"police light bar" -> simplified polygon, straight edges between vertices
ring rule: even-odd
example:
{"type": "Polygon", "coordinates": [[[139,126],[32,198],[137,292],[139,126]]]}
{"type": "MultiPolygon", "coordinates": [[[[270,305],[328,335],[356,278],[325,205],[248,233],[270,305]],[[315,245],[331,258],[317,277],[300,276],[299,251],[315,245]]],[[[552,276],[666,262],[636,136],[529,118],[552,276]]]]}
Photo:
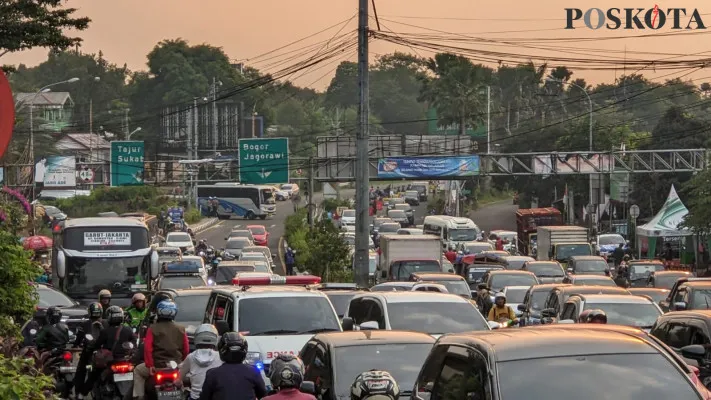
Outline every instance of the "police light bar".
{"type": "Polygon", "coordinates": [[[277,275],[273,275],[268,277],[234,277],[232,281],[233,285],[246,286],[282,285],[309,285],[321,283],[321,278],[313,275],[281,276],[277,275]]]}

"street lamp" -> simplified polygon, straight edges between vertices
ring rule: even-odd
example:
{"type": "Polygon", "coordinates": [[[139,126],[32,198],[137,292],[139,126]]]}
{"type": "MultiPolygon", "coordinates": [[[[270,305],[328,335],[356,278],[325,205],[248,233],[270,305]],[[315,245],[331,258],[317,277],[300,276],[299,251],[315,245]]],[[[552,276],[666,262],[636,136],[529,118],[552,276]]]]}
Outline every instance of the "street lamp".
{"type": "Polygon", "coordinates": [[[143,128],[139,127],[137,128],[131,132],[127,134],[126,140],[130,140],[132,135],[142,130],[142,129],[143,128]]]}
{"type": "MultiPolygon", "coordinates": [[[[586,89],[572,82],[564,81],[560,79],[555,78],[550,75],[546,77],[546,82],[556,82],[562,84],[567,84],[575,87],[579,89],[584,93],[587,98],[589,105],[589,150],[592,154],[593,148],[593,104],[589,95],[586,89]]],[[[590,204],[593,204],[593,178],[591,173],[589,180],[589,190],[590,204]]]]}

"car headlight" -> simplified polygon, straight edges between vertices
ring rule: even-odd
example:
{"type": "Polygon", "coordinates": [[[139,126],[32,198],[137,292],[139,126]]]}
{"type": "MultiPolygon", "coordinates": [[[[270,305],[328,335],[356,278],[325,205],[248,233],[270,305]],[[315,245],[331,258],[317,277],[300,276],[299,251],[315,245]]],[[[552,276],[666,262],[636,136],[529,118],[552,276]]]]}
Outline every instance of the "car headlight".
{"type": "Polygon", "coordinates": [[[264,366],[263,364],[263,360],[260,352],[247,352],[245,360],[245,363],[256,366],[258,369],[263,370],[264,366]]]}

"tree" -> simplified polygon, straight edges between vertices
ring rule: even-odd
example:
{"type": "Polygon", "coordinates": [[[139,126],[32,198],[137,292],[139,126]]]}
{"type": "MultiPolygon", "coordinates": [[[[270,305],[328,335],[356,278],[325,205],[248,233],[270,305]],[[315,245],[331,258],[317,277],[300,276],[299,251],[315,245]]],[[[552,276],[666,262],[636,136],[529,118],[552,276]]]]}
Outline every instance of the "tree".
{"type": "Polygon", "coordinates": [[[358,66],[355,62],[344,61],[339,64],[329,86],[326,91],[324,101],[325,105],[329,108],[339,108],[343,109],[358,106],[359,100],[358,77],[358,66]]]}
{"type": "Polygon", "coordinates": [[[56,51],[63,51],[70,47],[78,45],[82,42],[82,38],[66,36],[66,30],[85,30],[88,26],[91,19],[84,17],[74,19],[73,14],[78,10],[74,8],[62,8],[62,0],[0,0],[0,57],[7,53],[40,47],[49,48],[56,51]]]}
{"type": "Polygon", "coordinates": [[[686,198],[685,204],[689,212],[684,218],[683,226],[687,227],[700,234],[707,235],[711,232],[711,170],[706,169],[693,176],[691,180],[684,184],[682,188],[686,198]]]}
{"type": "Polygon", "coordinates": [[[422,88],[422,80],[425,76],[425,60],[408,54],[400,53],[394,53],[387,55],[381,56],[372,70],[370,77],[372,83],[370,87],[370,105],[373,115],[384,123],[383,129],[390,133],[411,134],[417,134],[426,132],[427,105],[417,100],[422,88]]]}

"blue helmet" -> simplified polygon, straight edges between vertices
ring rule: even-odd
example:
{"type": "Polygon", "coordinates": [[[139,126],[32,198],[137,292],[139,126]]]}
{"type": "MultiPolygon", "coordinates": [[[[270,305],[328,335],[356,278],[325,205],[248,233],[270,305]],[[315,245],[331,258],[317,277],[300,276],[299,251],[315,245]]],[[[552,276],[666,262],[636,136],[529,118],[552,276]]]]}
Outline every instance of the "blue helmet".
{"type": "Polygon", "coordinates": [[[174,320],[176,316],[178,311],[178,307],[173,301],[169,300],[164,300],[157,304],[156,312],[158,319],[174,320]]]}

